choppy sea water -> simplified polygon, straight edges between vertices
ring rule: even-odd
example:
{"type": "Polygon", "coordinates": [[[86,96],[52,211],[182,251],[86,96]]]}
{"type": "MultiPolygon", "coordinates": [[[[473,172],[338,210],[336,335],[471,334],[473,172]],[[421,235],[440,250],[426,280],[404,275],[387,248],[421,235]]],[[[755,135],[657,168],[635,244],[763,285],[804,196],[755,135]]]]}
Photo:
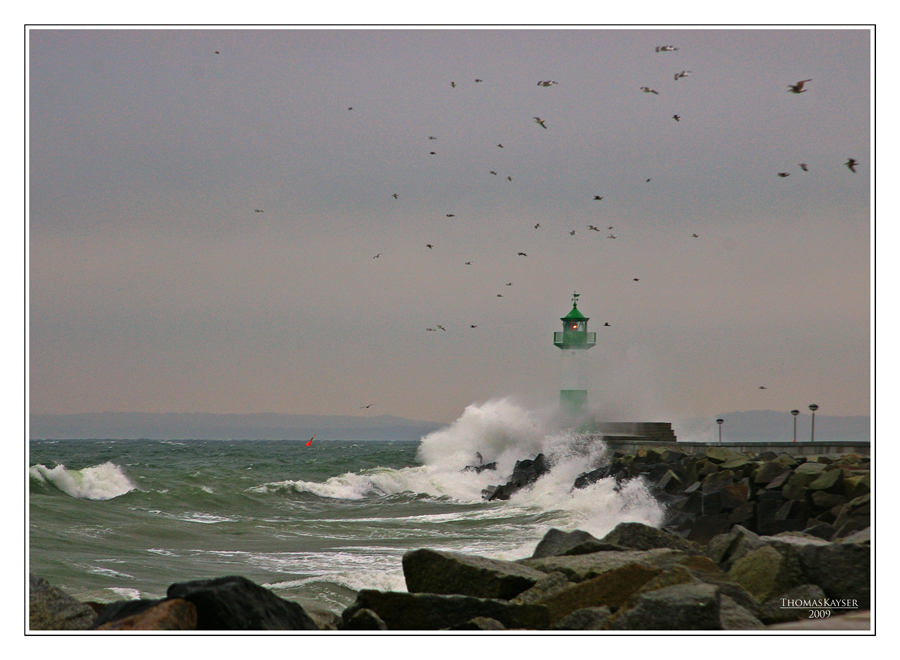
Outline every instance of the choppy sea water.
{"type": "Polygon", "coordinates": [[[359,588],[405,591],[401,558],[406,550],[427,547],[502,559],[527,558],[548,529],[582,529],[601,537],[623,520],[659,525],[663,511],[638,479],[617,490],[611,478],[578,490],[571,488],[576,476],[604,462],[604,444],[573,432],[553,430],[535,416],[505,400],[470,406],[456,422],[415,442],[368,442],[285,440],[97,440],[31,441],[29,467],[29,570],[81,600],[105,602],[134,598],[161,598],[173,582],[240,574],[288,599],[338,612],[352,603],[359,588]],[[533,458],[542,451],[553,464],[551,472],[507,501],[485,502],[480,493],[487,485],[505,483],[517,459],[533,458]],[[498,471],[464,471],[479,452],[485,462],[497,461],[498,471]]]}

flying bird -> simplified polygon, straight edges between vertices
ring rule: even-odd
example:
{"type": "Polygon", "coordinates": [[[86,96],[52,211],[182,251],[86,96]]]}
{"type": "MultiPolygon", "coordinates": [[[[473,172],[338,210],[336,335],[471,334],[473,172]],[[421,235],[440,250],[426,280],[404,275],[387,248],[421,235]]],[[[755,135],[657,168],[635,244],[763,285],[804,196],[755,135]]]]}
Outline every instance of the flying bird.
{"type": "Polygon", "coordinates": [[[764,386],[759,386],[759,389],[764,390],[768,388],[764,386]]]}
{"type": "Polygon", "coordinates": [[[502,148],[504,148],[504,145],[500,144],[497,144],[497,147],[502,148]]]}
{"type": "Polygon", "coordinates": [[[593,199],[597,201],[599,201],[603,199],[603,196],[601,196],[595,195],[593,199]]]}
{"type": "Polygon", "coordinates": [[[692,237],[696,238],[700,236],[699,235],[695,233],[693,235],[692,233],[692,237]]]}
{"type": "Polygon", "coordinates": [[[371,408],[371,407],[376,404],[367,404],[369,405],[361,406],[360,409],[366,409],[371,408]]]}
{"type": "Polygon", "coordinates": [[[805,79],[807,80],[802,80],[793,85],[788,85],[789,89],[788,91],[795,94],[803,93],[808,90],[803,89],[805,83],[810,81],[813,79],[805,79]]]}
{"type": "Polygon", "coordinates": [[[442,325],[438,324],[437,327],[439,329],[443,331],[447,331],[446,330],[442,325]]]}
{"type": "Polygon", "coordinates": [[[596,227],[592,225],[589,225],[587,226],[589,230],[597,231],[599,232],[600,230],[596,227]]]}
{"type": "Polygon", "coordinates": [[[398,195],[399,194],[395,193],[391,195],[396,199],[398,199],[398,195]]]}
{"type": "Polygon", "coordinates": [[[688,77],[688,75],[692,72],[688,71],[681,71],[681,72],[674,74],[674,79],[676,82],[679,78],[683,78],[688,77]]]}
{"type": "Polygon", "coordinates": [[[352,111],[353,109],[353,107],[348,107],[348,111],[352,111]]]}
{"type": "Polygon", "coordinates": [[[430,249],[433,249],[433,245],[431,244],[426,244],[426,247],[430,249]]]}
{"type": "Polygon", "coordinates": [[[852,158],[848,158],[847,162],[845,164],[852,172],[856,173],[855,167],[858,163],[859,162],[852,158]]]}
{"type": "Polygon", "coordinates": [[[502,294],[497,294],[496,298],[497,297],[503,297],[502,294]]]}
{"type": "Polygon", "coordinates": [[[431,140],[436,140],[437,138],[433,136],[429,136],[428,139],[431,140]]]}
{"type": "Polygon", "coordinates": [[[477,328],[477,325],[471,324],[470,323],[470,328],[477,328]]]}
{"type": "Polygon", "coordinates": [[[470,265],[474,262],[470,261],[468,261],[464,263],[466,264],[464,265],[470,265]]]}
{"type": "Polygon", "coordinates": [[[676,122],[679,122],[680,120],[680,115],[676,114],[672,116],[674,118],[676,122]]]}
{"type": "Polygon", "coordinates": [[[518,255],[521,256],[527,256],[527,254],[523,252],[518,252],[518,255]]]}
{"type": "Polygon", "coordinates": [[[437,152],[432,151],[428,153],[431,155],[435,155],[436,153],[437,152]]]}
{"type": "Polygon", "coordinates": [[[576,236],[576,232],[575,230],[571,230],[569,233],[574,236],[575,234],[576,236]]]}
{"type": "Polygon", "coordinates": [[[453,214],[446,214],[446,217],[453,218],[451,217],[455,217],[455,215],[453,214]]]}
{"type": "Polygon", "coordinates": [[[604,327],[611,327],[609,323],[607,322],[605,322],[604,325],[604,327]]]}
{"type": "Polygon", "coordinates": [[[535,229],[537,229],[541,226],[540,223],[536,223],[534,226],[535,229]]]}
{"type": "Polygon", "coordinates": [[[633,278],[633,281],[638,282],[639,280],[639,278],[633,278]]]}
{"type": "Polygon", "coordinates": [[[534,119],[535,123],[539,124],[542,128],[546,129],[547,127],[545,124],[545,120],[543,120],[538,117],[534,117],[534,119]]]}
{"type": "Polygon", "coordinates": [[[555,81],[551,80],[546,80],[544,81],[538,81],[537,86],[547,87],[559,84],[555,81]]]}
{"type": "Polygon", "coordinates": [[[645,86],[644,86],[640,88],[644,93],[648,93],[659,94],[659,92],[649,87],[645,86]]]}
{"type": "Polygon", "coordinates": [[[511,176],[507,176],[507,180],[511,182],[512,181],[512,177],[511,176]]]}
{"type": "Polygon", "coordinates": [[[380,257],[382,253],[379,253],[372,257],[374,258],[373,259],[381,258],[380,257]]]}
{"type": "Polygon", "coordinates": [[[617,237],[617,236],[613,234],[609,234],[607,237],[607,238],[612,239],[616,239],[617,237]]]}
{"type": "Polygon", "coordinates": [[[483,80],[478,78],[476,78],[475,81],[477,83],[483,82],[483,80]]]}
{"type": "Polygon", "coordinates": [[[676,51],[679,49],[671,45],[666,45],[664,46],[659,46],[655,48],[656,52],[667,52],[676,51]]]}
{"type": "Polygon", "coordinates": [[[257,213],[263,213],[264,211],[259,209],[255,209],[254,212],[257,213]]]}
{"type": "Polygon", "coordinates": [[[456,83],[452,81],[451,82],[451,87],[454,88],[456,87],[456,83]]]}
{"type": "Polygon", "coordinates": [[[644,181],[647,182],[653,181],[652,180],[652,178],[648,178],[644,181]]]}
{"type": "Polygon", "coordinates": [[[220,51],[215,51],[215,54],[218,54],[216,55],[220,54],[220,51]]]}
{"type": "Polygon", "coordinates": [[[511,282],[507,283],[506,282],[506,286],[511,286],[514,284],[511,282]]]}
{"type": "Polygon", "coordinates": [[[806,172],[809,171],[807,163],[800,163],[799,165],[802,170],[802,171],[806,172]]]}
{"type": "Polygon", "coordinates": [[[496,176],[497,174],[497,172],[495,171],[490,171],[491,174],[496,176]]]}
{"type": "Polygon", "coordinates": [[[779,171],[778,176],[783,178],[789,176],[789,173],[781,172],[780,173],[779,171]]]}

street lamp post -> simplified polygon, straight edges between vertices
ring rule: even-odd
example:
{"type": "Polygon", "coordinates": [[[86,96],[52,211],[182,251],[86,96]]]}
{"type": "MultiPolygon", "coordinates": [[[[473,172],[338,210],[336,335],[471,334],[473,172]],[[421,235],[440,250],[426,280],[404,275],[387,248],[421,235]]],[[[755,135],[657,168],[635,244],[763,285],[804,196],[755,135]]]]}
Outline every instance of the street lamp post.
{"type": "Polygon", "coordinates": [[[818,405],[814,404],[810,404],[808,408],[812,411],[811,434],[811,442],[814,442],[815,418],[815,412],[818,408],[818,405]]]}
{"type": "Polygon", "coordinates": [[[721,444],[722,440],[722,425],[724,421],[722,418],[716,420],[717,425],[718,423],[719,431],[719,444],[721,444]]]}
{"type": "Polygon", "coordinates": [[[797,417],[800,411],[795,409],[790,411],[793,418],[793,442],[797,442],[797,417]]]}

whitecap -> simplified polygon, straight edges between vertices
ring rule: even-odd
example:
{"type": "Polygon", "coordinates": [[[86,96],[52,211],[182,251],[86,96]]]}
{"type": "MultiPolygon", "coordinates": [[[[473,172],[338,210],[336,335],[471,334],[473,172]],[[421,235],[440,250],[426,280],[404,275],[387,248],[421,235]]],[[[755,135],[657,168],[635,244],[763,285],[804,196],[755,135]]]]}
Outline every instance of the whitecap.
{"type": "Polygon", "coordinates": [[[94,500],[108,500],[124,494],[136,488],[121,468],[110,461],[100,465],[84,468],[80,470],[70,470],[61,464],[51,469],[41,464],[30,467],[30,474],[39,480],[49,482],[61,491],[75,498],[94,500]]]}

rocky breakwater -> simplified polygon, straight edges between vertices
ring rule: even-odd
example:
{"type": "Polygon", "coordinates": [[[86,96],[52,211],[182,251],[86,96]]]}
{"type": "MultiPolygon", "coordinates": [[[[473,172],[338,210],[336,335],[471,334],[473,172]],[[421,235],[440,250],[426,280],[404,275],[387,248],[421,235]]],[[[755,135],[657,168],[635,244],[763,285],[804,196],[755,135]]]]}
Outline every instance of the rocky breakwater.
{"type": "Polygon", "coordinates": [[[618,452],[611,455],[608,463],[578,477],[572,487],[581,488],[605,478],[615,478],[617,483],[640,478],[667,510],[663,528],[697,542],[706,543],[714,536],[728,531],[737,524],[758,534],[769,535],[790,531],[801,531],[824,540],[837,540],[870,527],[870,466],[868,457],[858,455],[793,457],[783,453],[739,453],[723,447],[710,447],[702,454],[691,454],[669,449],[647,449],[628,455],[618,452]]]}
{"type": "Polygon", "coordinates": [[[340,614],[315,612],[285,600],[241,577],[173,584],[166,598],[153,601],[125,601],[92,607],[76,601],[36,577],[31,580],[31,629],[121,631],[164,630],[419,631],[493,631],[526,630],[561,631],[730,630],[792,629],[813,622],[816,629],[869,630],[870,545],[868,533],[861,531],[833,543],[802,532],[783,532],[765,537],[739,525],[703,544],[639,523],[621,523],[600,540],[585,531],[549,530],[529,558],[507,561],[433,549],[415,549],[404,554],[401,563],[408,591],[361,590],[353,603],[340,614]]]}

